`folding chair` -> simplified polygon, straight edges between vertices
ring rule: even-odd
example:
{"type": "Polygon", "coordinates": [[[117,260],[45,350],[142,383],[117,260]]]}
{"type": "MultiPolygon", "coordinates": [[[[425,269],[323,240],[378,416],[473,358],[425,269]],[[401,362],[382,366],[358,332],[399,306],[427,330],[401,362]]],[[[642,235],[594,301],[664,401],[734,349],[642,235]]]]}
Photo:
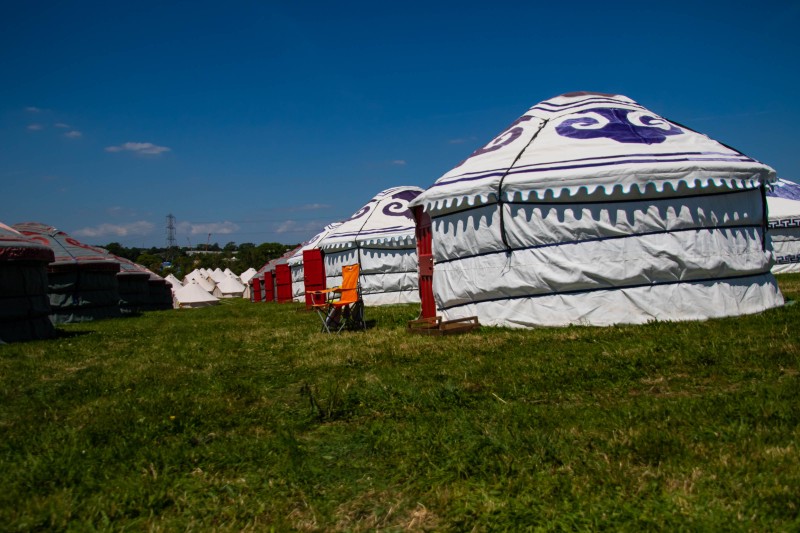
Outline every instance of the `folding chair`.
{"type": "Polygon", "coordinates": [[[359,280],[359,264],[342,266],[342,282],[340,286],[320,291],[312,291],[312,307],[320,317],[322,324],[321,332],[338,333],[345,329],[366,329],[366,324],[364,318],[364,307],[359,280]],[[324,295],[324,301],[319,300],[324,295]]]}

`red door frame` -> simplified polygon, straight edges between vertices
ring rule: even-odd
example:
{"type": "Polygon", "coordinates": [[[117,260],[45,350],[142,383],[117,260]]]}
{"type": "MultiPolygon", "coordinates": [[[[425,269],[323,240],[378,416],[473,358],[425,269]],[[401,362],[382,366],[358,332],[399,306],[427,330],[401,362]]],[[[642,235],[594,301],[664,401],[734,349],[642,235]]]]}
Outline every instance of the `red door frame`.
{"type": "Polygon", "coordinates": [[[419,268],[419,292],[421,303],[421,318],[434,318],[436,315],[436,305],[433,293],[433,273],[434,265],[432,251],[432,222],[429,214],[424,212],[422,206],[414,206],[412,210],[416,223],[415,233],[419,268]]]}

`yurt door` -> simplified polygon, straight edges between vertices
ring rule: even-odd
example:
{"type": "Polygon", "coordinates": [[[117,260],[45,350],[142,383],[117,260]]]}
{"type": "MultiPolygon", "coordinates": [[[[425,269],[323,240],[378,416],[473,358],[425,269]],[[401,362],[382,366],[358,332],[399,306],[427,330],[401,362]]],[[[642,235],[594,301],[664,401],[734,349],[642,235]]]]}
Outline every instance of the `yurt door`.
{"type": "Polygon", "coordinates": [[[275,272],[277,300],[280,303],[290,302],[292,300],[291,273],[288,264],[281,264],[276,265],[275,272]]]}
{"type": "Polygon", "coordinates": [[[436,307],[432,289],[433,281],[433,267],[431,220],[429,215],[423,211],[421,206],[413,207],[413,212],[416,222],[416,238],[417,252],[419,265],[418,269],[419,275],[419,291],[421,303],[421,318],[432,318],[436,316],[436,307]]]}
{"type": "MultiPolygon", "coordinates": [[[[310,309],[312,304],[317,302],[314,301],[312,291],[323,291],[326,287],[326,276],[322,253],[321,249],[303,250],[304,287],[306,307],[310,309]]],[[[324,303],[324,299],[319,303],[324,303]]]]}
{"type": "Polygon", "coordinates": [[[265,293],[264,298],[265,302],[271,302],[275,300],[275,296],[274,283],[273,275],[271,271],[266,271],[264,274],[264,289],[265,293]]]}

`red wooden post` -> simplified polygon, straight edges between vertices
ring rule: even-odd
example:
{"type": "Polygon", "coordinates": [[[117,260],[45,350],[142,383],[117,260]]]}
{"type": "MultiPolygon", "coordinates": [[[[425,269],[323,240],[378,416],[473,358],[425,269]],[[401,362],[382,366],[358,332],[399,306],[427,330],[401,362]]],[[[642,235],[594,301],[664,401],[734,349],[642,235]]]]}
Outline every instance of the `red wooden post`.
{"type": "Polygon", "coordinates": [[[419,266],[419,291],[421,303],[421,318],[434,318],[436,315],[436,305],[433,293],[433,270],[434,268],[432,250],[432,222],[430,216],[424,212],[422,206],[417,206],[413,208],[413,212],[416,222],[416,242],[419,266]]]}
{"type": "Polygon", "coordinates": [[[272,271],[266,271],[264,274],[264,289],[265,293],[264,300],[267,302],[271,302],[275,300],[275,295],[273,275],[272,271]]]}
{"type": "Polygon", "coordinates": [[[291,273],[288,264],[278,264],[275,268],[276,291],[277,301],[280,303],[284,303],[292,301],[291,273]]]}
{"type": "Polygon", "coordinates": [[[321,249],[303,250],[304,283],[306,308],[310,309],[313,303],[324,303],[325,298],[325,294],[319,295],[315,298],[311,291],[323,291],[326,287],[326,277],[322,251],[321,249]]]}

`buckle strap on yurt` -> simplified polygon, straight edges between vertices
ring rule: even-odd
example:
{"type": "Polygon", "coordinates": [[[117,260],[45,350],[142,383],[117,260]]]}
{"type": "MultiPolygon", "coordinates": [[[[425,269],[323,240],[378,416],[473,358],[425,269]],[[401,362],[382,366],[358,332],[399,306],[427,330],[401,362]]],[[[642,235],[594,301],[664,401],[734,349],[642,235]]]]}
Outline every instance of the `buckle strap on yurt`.
{"type": "Polygon", "coordinates": [[[500,233],[503,244],[507,251],[511,249],[506,235],[504,215],[503,184],[506,177],[514,167],[523,154],[536,138],[542,130],[549,120],[549,119],[543,120],[538,129],[532,136],[528,142],[520,151],[510,166],[506,170],[500,179],[498,184],[497,197],[497,202],[500,214],[500,233]]]}

